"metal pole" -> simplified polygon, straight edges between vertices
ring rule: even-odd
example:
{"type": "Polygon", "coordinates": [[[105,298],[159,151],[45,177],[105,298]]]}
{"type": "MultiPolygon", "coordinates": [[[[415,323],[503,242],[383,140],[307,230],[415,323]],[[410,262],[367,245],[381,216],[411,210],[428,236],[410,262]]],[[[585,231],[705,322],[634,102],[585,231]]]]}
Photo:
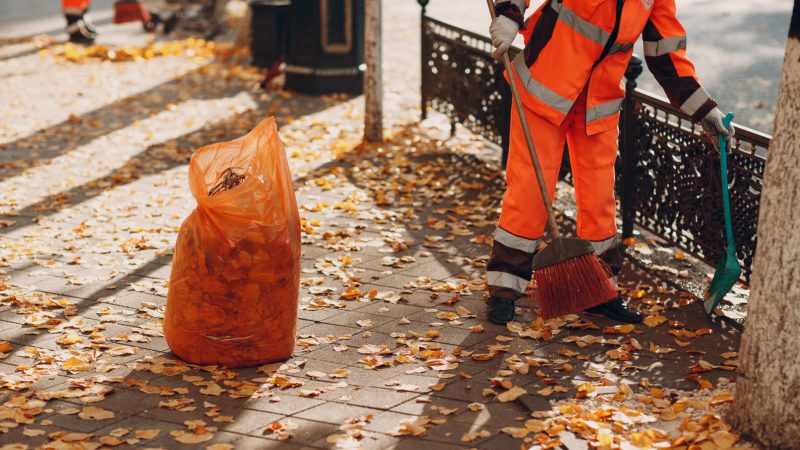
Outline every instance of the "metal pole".
{"type": "Polygon", "coordinates": [[[637,85],[636,80],[643,70],[642,59],[633,54],[626,71],[626,89],[621,118],[621,164],[622,168],[621,185],[622,235],[623,239],[632,236],[636,213],[637,200],[636,195],[636,168],[638,157],[636,133],[636,119],[633,95],[637,85]]]}
{"type": "Polygon", "coordinates": [[[365,62],[367,67],[364,79],[365,117],[364,139],[368,142],[383,142],[383,94],[382,71],[382,15],[381,6],[382,0],[366,0],[365,5],[365,62]]]}
{"type": "Polygon", "coordinates": [[[426,37],[425,27],[426,15],[426,8],[430,0],[416,0],[421,7],[420,26],[420,66],[421,72],[420,83],[420,96],[421,120],[427,119],[427,114],[425,90],[425,86],[426,70],[425,66],[427,62],[428,44],[426,37]]]}

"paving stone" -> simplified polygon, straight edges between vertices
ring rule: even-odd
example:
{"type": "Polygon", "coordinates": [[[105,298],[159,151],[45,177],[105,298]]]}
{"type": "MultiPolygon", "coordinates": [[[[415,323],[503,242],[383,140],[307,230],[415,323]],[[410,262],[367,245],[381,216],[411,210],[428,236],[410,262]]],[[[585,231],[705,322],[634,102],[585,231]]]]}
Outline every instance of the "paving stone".
{"type": "Polygon", "coordinates": [[[418,305],[409,305],[403,302],[395,304],[380,301],[376,301],[367,304],[362,307],[357,309],[358,313],[364,313],[398,319],[412,315],[420,310],[418,305]]]}
{"type": "Polygon", "coordinates": [[[468,423],[476,427],[482,427],[486,426],[496,428],[502,428],[508,426],[521,426],[515,419],[522,417],[529,418],[529,412],[516,402],[502,403],[488,398],[483,404],[485,409],[475,412],[465,408],[451,419],[456,422],[468,423]]]}
{"type": "Polygon", "coordinates": [[[352,388],[342,391],[337,391],[320,396],[321,399],[335,401],[345,403],[349,405],[368,407],[379,409],[388,409],[406,401],[419,395],[417,392],[400,392],[393,389],[369,387],[361,387],[357,389],[352,388]]]}
{"type": "Polygon", "coordinates": [[[463,273],[463,268],[457,265],[449,263],[445,261],[435,261],[425,262],[421,264],[414,264],[400,271],[400,274],[414,276],[414,277],[421,276],[427,277],[433,280],[445,280],[463,273]]]}
{"type": "Polygon", "coordinates": [[[312,335],[322,337],[332,335],[337,337],[345,335],[354,335],[360,331],[360,327],[355,326],[351,327],[321,322],[318,322],[304,328],[302,333],[298,333],[299,337],[312,335]]]}
{"type": "Polygon", "coordinates": [[[304,244],[301,248],[301,258],[304,260],[315,260],[323,257],[328,255],[332,253],[332,251],[322,248],[316,245],[306,245],[304,244]]]}
{"type": "Polygon", "coordinates": [[[213,438],[201,444],[182,444],[176,441],[173,437],[169,435],[160,438],[139,448],[151,447],[156,448],[178,449],[205,448],[213,444],[218,444],[225,443],[233,445],[236,449],[282,449],[291,450],[300,449],[301,447],[292,443],[281,441],[275,441],[264,438],[249,436],[244,436],[240,434],[221,431],[215,432],[213,438]]]}
{"type": "Polygon", "coordinates": [[[499,430],[495,428],[473,424],[449,420],[442,424],[431,427],[427,432],[425,436],[421,436],[422,439],[429,441],[435,441],[459,445],[467,445],[472,448],[479,447],[483,447],[486,442],[497,434],[499,430]],[[462,443],[462,438],[465,433],[475,433],[481,430],[486,430],[490,432],[490,436],[483,438],[477,438],[467,443],[462,443]]]}
{"type": "MultiPolygon", "coordinates": [[[[516,439],[505,433],[498,431],[495,436],[492,437],[483,443],[481,447],[488,449],[517,449],[524,445],[522,439],[516,439]]],[[[508,424],[505,426],[519,427],[523,427],[523,424],[508,424]]],[[[571,450],[568,447],[567,450],[571,450]]]]}
{"type": "Polygon", "coordinates": [[[91,433],[113,424],[123,421],[132,415],[120,412],[115,412],[115,417],[103,420],[88,420],[80,418],[78,414],[59,414],[59,411],[69,408],[76,408],[81,409],[86,406],[101,407],[106,409],[110,409],[96,403],[86,404],[55,400],[48,403],[48,406],[54,409],[54,413],[50,418],[61,428],[84,433],[91,433]]]}
{"type": "Polygon", "coordinates": [[[360,311],[343,311],[342,313],[328,318],[325,322],[329,324],[341,325],[351,327],[359,328],[364,331],[370,330],[374,328],[382,325],[391,321],[390,317],[371,314],[360,311]],[[357,323],[359,321],[371,321],[375,325],[369,326],[363,326],[357,323]]]}
{"type": "MultiPolygon", "coordinates": [[[[339,431],[339,425],[316,421],[309,420],[298,417],[291,417],[281,420],[282,425],[293,431],[294,435],[291,439],[291,444],[301,446],[304,448],[312,448],[312,444],[326,437],[339,431]]],[[[266,437],[272,441],[276,438],[272,435],[264,435],[253,433],[254,436],[266,437]]]]}
{"type": "Polygon", "coordinates": [[[382,411],[377,409],[332,402],[329,402],[298,413],[293,417],[338,425],[343,424],[345,419],[363,416],[371,414],[374,416],[382,411]]]}
{"type": "Polygon", "coordinates": [[[119,294],[111,293],[109,295],[114,297],[114,299],[109,306],[117,305],[129,308],[137,309],[140,308],[142,303],[150,303],[162,306],[166,306],[166,299],[163,297],[142,292],[123,290],[119,294]]]}
{"type": "MultiPolygon", "coordinates": [[[[298,318],[315,323],[319,323],[327,321],[336,316],[345,312],[345,308],[327,308],[313,311],[304,309],[298,310],[298,318]]],[[[298,328],[298,332],[302,331],[298,328]]]]}
{"type": "Polygon", "coordinates": [[[370,281],[370,283],[378,286],[382,286],[393,289],[399,292],[401,290],[405,289],[405,286],[416,281],[417,276],[412,276],[395,273],[393,274],[370,281]]]}
{"type": "MultiPolygon", "coordinates": [[[[234,417],[234,423],[225,423],[213,424],[224,431],[234,432],[242,434],[256,434],[260,435],[265,426],[281,419],[286,416],[279,414],[243,408],[245,402],[241,401],[238,408],[234,409],[229,408],[223,409],[221,415],[234,417]]],[[[205,420],[209,423],[213,423],[213,418],[205,420]]]]}
{"type": "Polygon", "coordinates": [[[423,437],[422,438],[410,437],[404,437],[391,447],[387,447],[386,450],[454,450],[475,447],[473,446],[467,447],[456,442],[454,443],[447,443],[428,440],[423,437]]]}
{"type": "Polygon", "coordinates": [[[244,404],[245,408],[269,412],[282,415],[294,415],[300,412],[325,403],[323,400],[316,398],[309,398],[291,395],[284,395],[279,391],[274,394],[270,397],[248,399],[244,404]],[[276,399],[280,401],[271,401],[276,399]]]}
{"type": "Polygon", "coordinates": [[[437,414],[433,407],[442,407],[448,409],[457,409],[457,415],[466,412],[469,402],[458,400],[440,397],[434,393],[419,396],[392,408],[391,411],[407,415],[417,416],[424,415],[433,416],[437,414]]]}
{"type": "Polygon", "coordinates": [[[357,347],[352,347],[345,351],[341,352],[335,351],[332,345],[326,345],[319,348],[314,349],[311,351],[302,355],[302,356],[306,358],[329,362],[339,365],[346,366],[354,364],[361,360],[365,355],[357,353],[357,347]]]}
{"type": "Polygon", "coordinates": [[[2,434],[2,438],[0,441],[5,445],[15,444],[15,443],[29,446],[31,448],[37,448],[49,442],[50,440],[47,435],[60,429],[54,426],[43,426],[37,423],[34,424],[22,425],[10,429],[6,432],[2,434]],[[41,436],[30,437],[25,435],[24,432],[26,429],[33,430],[44,430],[45,434],[41,436]]]}
{"type": "MultiPolygon", "coordinates": [[[[402,439],[377,433],[366,432],[358,442],[357,448],[365,450],[381,450],[392,447],[399,444],[402,439]]],[[[324,449],[337,449],[342,448],[335,443],[329,443],[326,438],[321,439],[311,445],[317,448],[324,449]]]]}
{"type": "Polygon", "coordinates": [[[482,403],[490,399],[490,397],[485,397],[481,395],[481,391],[486,387],[488,387],[485,381],[474,379],[469,380],[459,380],[447,383],[444,389],[436,393],[437,397],[453,399],[469,402],[480,402],[482,403]]]}

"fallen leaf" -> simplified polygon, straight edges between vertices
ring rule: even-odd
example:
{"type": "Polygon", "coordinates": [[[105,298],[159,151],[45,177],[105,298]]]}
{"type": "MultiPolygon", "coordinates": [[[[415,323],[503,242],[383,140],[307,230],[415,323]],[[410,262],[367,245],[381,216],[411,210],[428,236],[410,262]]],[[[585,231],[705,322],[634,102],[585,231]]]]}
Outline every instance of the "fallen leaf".
{"type": "Polygon", "coordinates": [[[79,414],[79,418],[86,420],[104,420],[111,419],[115,417],[115,413],[111,411],[98,407],[88,406],[83,408],[79,414]]]}

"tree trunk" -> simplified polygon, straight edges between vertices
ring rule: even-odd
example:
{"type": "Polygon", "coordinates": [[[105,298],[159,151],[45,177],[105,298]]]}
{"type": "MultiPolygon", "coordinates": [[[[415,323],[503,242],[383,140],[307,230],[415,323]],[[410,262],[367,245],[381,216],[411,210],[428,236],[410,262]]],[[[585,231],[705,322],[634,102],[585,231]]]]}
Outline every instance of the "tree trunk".
{"type": "Polygon", "coordinates": [[[732,421],[739,431],[752,436],[769,448],[796,449],[800,443],[800,0],[795,0],[783,68],[773,132],[774,136],[769,149],[761,200],[757,234],[758,244],[753,273],[747,320],[739,354],[740,374],[737,380],[735,399],[730,412],[732,421]]]}
{"type": "Polygon", "coordinates": [[[366,0],[365,5],[365,62],[367,67],[364,80],[365,112],[365,120],[364,139],[369,142],[383,142],[383,94],[382,71],[382,27],[381,0],[366,0]]]}

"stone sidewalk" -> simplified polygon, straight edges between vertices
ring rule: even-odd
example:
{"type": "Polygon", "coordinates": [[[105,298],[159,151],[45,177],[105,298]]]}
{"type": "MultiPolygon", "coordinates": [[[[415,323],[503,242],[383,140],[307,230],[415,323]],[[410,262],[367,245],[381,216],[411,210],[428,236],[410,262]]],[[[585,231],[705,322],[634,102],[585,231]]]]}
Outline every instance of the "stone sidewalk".
{"type": "MultiPolygon", "coordinates": [[[[0,70],[0,99],[11,107],[0,130],[0,253],[3,275],[0,304],[0,448],[363,448],[367,449],[536,448],[629,448],[657,442],[713,443],[719,447],[733,439],[720,415],[729,399],[739,333],[709,321],[692,294],[675,288],[676,274],[649,269],[641,256],[663,254],[675,273],[696,267],[685,256],[642,234],[629,251],[641,258],[625,267],[620,281],[632,303],[648,314],[647,324],[616,328],[602,318],[576,315],[544,323],[520,304],[521,320],[505,328],[486,322],[484,271],[504,184],[496,150],[464,132],[450,139],[447,124],[436,117],[419,124],[412,63],[402,58],[387,59],[387,143],[379,146],[361,144],[362,100],[335,96],[313,98],[282,91],[258,91],[258,75],[242,67],[238,58],[214,57],[208,46],[188,44],[169,56],[117,63],[89,58],[67,62],[58,43],[38,54],[35,42],[13,43],[12,58],[0,70]],[[186,182],[188,157],[200,146],[241,136],[269,114],[277,117],[294,178],[303,225],[302,284],[295,356],[286,362],[245,369],[187,365],[171,354],[161,333],[172,249],[181,222],[195,206],[186,182]],[[55,72],[63,82],[58,87],[47,81],[55,72]]],[[[388,8],[387,54],[412,54],[414,15],[388,8]]],[[[569,198],[569,186],[561,186],[561,198],[569,198]]],[[[562,208],[564,226],[572,211],[562,208]]]]}

